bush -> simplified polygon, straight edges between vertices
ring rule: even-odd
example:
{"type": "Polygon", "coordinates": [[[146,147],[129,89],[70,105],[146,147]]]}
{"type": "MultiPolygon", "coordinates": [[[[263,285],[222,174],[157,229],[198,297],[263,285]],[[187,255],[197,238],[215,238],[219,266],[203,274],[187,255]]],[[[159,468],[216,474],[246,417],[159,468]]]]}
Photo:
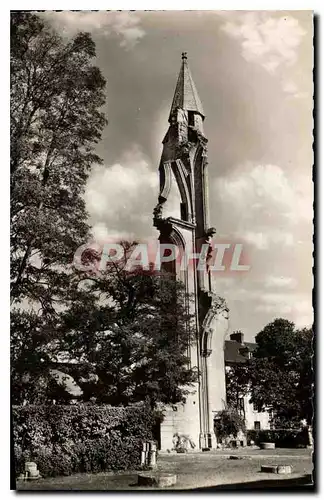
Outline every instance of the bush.
{"type": "Polygon", "coordinates": [[[76,472],[96,472],[114,470],[136,469],[140,467],[141,450],[143,441],[151,440],[155,416],[151,410],[143,404],[139,404],[126,407],[99,406],[82,404],[65,406],[61,405],[52,405],[13,407],[12,415],[15,463],[15,474],[23,473],[25,461],[35,461],[42,476],[69,475],[76,472]]]}
{"type": "Polygon", "coordinates": [[[289,448],[306,447],[308,444],[308,439],[307,428],[301,429],[287,429],[265,430],[247,430],[247,437],[248,445],[251,440],[258,446],[261,442],[274,442],[277,448],[289,448]]]}

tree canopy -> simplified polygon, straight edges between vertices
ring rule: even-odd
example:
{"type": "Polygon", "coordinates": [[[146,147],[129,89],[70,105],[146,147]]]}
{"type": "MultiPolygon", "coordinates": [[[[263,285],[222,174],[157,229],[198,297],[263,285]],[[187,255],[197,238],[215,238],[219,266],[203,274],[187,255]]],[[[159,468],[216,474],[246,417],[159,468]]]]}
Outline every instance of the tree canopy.
{"type": "Polygon", "coordinates": [[[75,300],[72,308],[65,312],[63,318],[60,350],[68,353],[71,360],[77,360],[78,364],[70,364],[68,370],[83,390],[82,399],[88,400],[94,397],[97,402],[117,405],[146,400],[152,407],[159,403],[177,403],[185,400],[190,387],[197,377],[197,371],[189,366],[188,350],[193,338],[192,318],[188,308],[189,298],[184,289],[184,285],[168,275],[141,271],[129,272],[124,266],[115,264],[107,267],[106,271],[98,277],[84,278],[83,284],[88,300],[75,300]]]}
{"type": "Polygon", "coordinates": [[[11,300],[14,304],[26,299],[38,302],[44,313],[50,313],[54,302],[65,301],[68,270],[76,248],[87,240],[89,231],[83,193],[92,164],[102,162],[95,152],[95,144],[99,140],[106,121],[101,109],[105,101],[105,81],[99,69],[93,65],[95,46],[89,34],[80,33],[67,43],[35,14],[17,12],[12,14],[11,21],[11,300]]]}
{"type": "Polygon", "coordinates": [[[106,122],[101,108],[105,101],[105,80],[100,71],[93,63],[95,55],[95,44],[88,33],[80,33],[70,40],[65,41],[36,14],[19,12],[11,14],[11,305],[11,339],[13,380],[13,392],[17,394],[27,386],[32,390],[34,378],[39,378],[50,355],[51,346],[55,344],[56,331],[61,320],[60,311],[69,307],[71,302],[71,280],[73,255],[77,248],[89,239],[89,228],[83,195],[91,166],[102,161],[94,151],[106,122]]]}

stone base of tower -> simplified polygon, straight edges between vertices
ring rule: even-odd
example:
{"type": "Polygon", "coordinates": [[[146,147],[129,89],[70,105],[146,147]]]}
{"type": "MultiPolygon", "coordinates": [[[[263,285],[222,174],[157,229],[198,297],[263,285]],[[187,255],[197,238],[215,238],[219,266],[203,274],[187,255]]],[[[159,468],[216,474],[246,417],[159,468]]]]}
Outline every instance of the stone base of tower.
{"type": "Polygon", "coordinates": [[[217,443],[216,436],[214,432],[211,432],[207,433],[201,433],[199,439],[200,445],[200,449],[214,449],[217,447],[217,443]]]}
{"type": "Polygon", "coordinates": [[[168,408],[164,411],[165,416],[160,428],[161,438],[161,450],[164,451],[173,449],[176,435],[187,436],[195,446],[194,448],[189,447],[189,449],[196,450],[200,448],[200,426],[199,409],[198,392],[195,394],[191,394],[188,396],[185,404],[178,404],[168,408]]]}

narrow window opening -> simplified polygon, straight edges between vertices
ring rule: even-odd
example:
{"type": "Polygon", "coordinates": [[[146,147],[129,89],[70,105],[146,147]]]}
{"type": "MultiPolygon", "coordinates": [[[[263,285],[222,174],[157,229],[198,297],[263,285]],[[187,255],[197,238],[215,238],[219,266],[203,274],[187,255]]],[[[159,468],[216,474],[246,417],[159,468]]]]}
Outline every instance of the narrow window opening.
{"type": "Polygon", "coordinates": [[[254,430],[261,430],[261,425],[260,421],[254,421],[254,430]]]}
{"type": "Polygon", "coordinates": [[[194,127],[195,123],[194,114],[194,112],[190,111],[188,111],[188,125],[194,127]]]}
{"type": "Polygon", "coordinates": [[[186,203],[180,203],[180,209],[181,219],[185,221],[189,220],[188,219],[188,214],[187,207],[186,203]]]}

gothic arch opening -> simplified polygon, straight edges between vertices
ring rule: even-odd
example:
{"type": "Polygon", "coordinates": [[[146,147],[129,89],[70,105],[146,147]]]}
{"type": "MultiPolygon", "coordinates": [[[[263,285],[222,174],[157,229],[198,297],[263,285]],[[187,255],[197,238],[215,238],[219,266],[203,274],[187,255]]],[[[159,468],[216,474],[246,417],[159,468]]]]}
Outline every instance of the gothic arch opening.
{"type": "Polygon", "coordinates": [[[180,191],[174,174],[172,170],[170,177],[171,177],[170,187],[170,191],[169,191],[167,200],[164,205],[163,209],[163,213],[164,217],[172,217],[180,219],[181,217],[181,206],[182,200],[180,191]]]}

